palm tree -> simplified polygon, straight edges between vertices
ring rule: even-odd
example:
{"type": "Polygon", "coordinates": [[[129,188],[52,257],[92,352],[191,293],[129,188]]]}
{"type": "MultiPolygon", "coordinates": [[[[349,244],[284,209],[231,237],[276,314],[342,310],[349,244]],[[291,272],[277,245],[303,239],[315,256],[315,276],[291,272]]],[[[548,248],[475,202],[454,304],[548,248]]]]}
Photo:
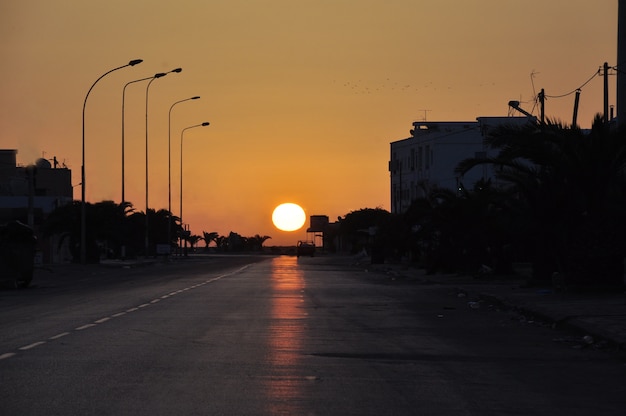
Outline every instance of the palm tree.
{"type": "MultiPolygon", "coordinates": [[[[86,203],[87,221],[87,258],[89,262],[98,262],[103,250],[107,256],[118,256],[122,246],[129,235],[127,219],[133,211],[132,204],[126,202],[122,204],[117,204],[112,201],[102,201],[95,204],[86,203]]],[[[74,259],[79,259],[80,243],[80,216],[81,204],[79,200],[75,202],[59,207],[48,216],[42,227],[43,232],[45,236],[60,235],[59,246],[69,239],[70,250],[74,259]]]]}
{"type": "Polygon", "coordinates": [[[190,244],[192,251],[197,243],[197,242],[201,240],[203,238],[198,235],[193,234],[195,235],[190,235],[187,237],[185,237],[185,240],[190,244]]]}
{"type": "Polygon", "coordinates": [[[225,236],[219,236],[217,237],[216,237],[215,241],[217,248],[218,251],[228,251],[229,247],[229,238],[225,236]]]}
{"type": "Polygon", "coordinates": [[[209,232],[203,231],[203,239],[205,243],[205,249],[207,249],[208,251],[209,245],[213,240],[217,246],[217,239],[219,235],[217,232],[209,232]]]}
{"type": "Polygon", "coordinates": [[[169,244],[171,245],[174,240],[175,233],[168,233],[168,227],[172,226],[176,222],[169,219],[171,214],[167,209],[160,209],[156,211],[153,209],[148,209],[150,231],[149,229],[149,236],[150,248],[158,244],[169,244]],[[168,242],[168,238],[172,238],[173,240],[168,242]]]}
{"type": "Polygon", "coordinates": [[[509,201],[510,211],[518,214],[521,222],[528,225],[523,241],[535,248],[532,257],[535,279],[547,281],[555,271],[562,274],[572,286],[609,286],[622,283],[626,197],[626,143],[619,132],[609,131],[598,115],[589,134],[576,128],[570,129],[557,122],[549,122],[543,126],[529,125],[521,128],[505,127],[499,129],[486,139],[488,145],[500,152],[494,157],[472,158],[461,161],[456,172],[463,174],[476,166],[487,164],[493,167],[498,181],[516,197],[509,201]]]}
{"type": "Polygon", "coordinates": [[[252,251],[261,251],[262,249],[263,244],[266,240],[271,239],[271,237],[266,235],[262,236],[258,234],[255,235],[255,236],[247,238],[247,244],[252,251]]]}
{"type": "Polygon", "coordinates": [[[440,270],[476,274],[484,265],[503,273],[509,273],[511,262],[507,250],[509,246],[505,231],[509,226],[509,217],[503,207],[503,196],[491,185],[490,181],[480,181],[470,190],[462,186],[458,191],[437,187],[431,187],[423,198],[416,199],[403,216],[405,227],[409,232],[405,237],[413,255],[421,259],[426,270],[431,273],[440,270]]]}
{"type": "Polygon", "coordinates": [[[132,205],[128,202],[118,204],[112,201],[102,201],[92,205],[88,217],[90,220],[90,225],[88,229],[99,243],[105,255],[118,257],[120,254],[121,246],[124,245],[124,241],[126,226],[126,219],[128,214],[133,212],[132,205]]]}
{"type": "Polygon", "coordinates": [[[145,252],[145,213],[135,211],[128,216],[126,221],[127,227],[125,231],[126,235],[127,253],[129,257],[135,257],[145,252]]]}

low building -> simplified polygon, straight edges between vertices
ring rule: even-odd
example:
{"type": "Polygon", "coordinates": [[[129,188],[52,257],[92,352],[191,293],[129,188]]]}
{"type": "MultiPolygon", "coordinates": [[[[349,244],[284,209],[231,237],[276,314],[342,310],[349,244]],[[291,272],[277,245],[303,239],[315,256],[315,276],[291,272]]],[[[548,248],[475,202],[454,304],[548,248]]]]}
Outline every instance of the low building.
{"type": "Polygon", "coordinates": [[[0,222],[7,222],[13,220],[18,220],[32,226],[40,224],[43,218],[59,206],[73,202],[73,190],[71,182],[71,170],[64,167],[59,167],[54,159],[55,167],[46,159],[41,158],[32,165],[26,166],[18,166],[16,156],[18,150],[0,150],[0,222]]]}
{"type": "Polygon", "coordinates": [[[480,117],[473,121],[443,122],[414,122],[408,138],[391,143],[389,170],[391,178],[391,213],[404,213],[414,200],[424,196],[434,186],[456,190],[462,185],[470,187],[479,180],[494,177],[487,166],[479,169],[474,169],[461,178],[454,171],[459,162],[470,157],[487,156],[490,151],[485,145],[484,139],[490,129],[503,125],[518,125],[537,121],[534,117],[480,117]]]}
{"type": "Polygon", "coordinates": [[[6,223],[17,220],[28,225],[33,228],[38,238],[37,250],[38,254],[37,262],[53,263],[69,261],[71,257],[67,244],[67,239],[63,240],[60,235],[44,239],[39,233],[40,227],[51,212],[58,207],[73,202],[73,190],[71,182],[71,170],[65,167],[59,167],[55,157],[52,164],[48,159],[39,159],[32,165],[20,167],[17,163],[17,150],[0,150],[0,224],[6,223]],[[64,240],[64,244],[58,244],[64,240]]]}

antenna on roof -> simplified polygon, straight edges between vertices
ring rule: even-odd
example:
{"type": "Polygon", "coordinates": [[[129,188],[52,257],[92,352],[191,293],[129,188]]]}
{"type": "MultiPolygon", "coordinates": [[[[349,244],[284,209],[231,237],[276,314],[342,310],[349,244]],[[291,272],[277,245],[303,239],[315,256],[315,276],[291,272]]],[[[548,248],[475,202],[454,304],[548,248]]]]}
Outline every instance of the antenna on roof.
{"type": "Polygon", "coordinates": [[[423,111],[424,113],[424,115],[422,121],[427,121],[427,112],[433,111],[429,109],[420,109],[417,111],[423,111]]]}

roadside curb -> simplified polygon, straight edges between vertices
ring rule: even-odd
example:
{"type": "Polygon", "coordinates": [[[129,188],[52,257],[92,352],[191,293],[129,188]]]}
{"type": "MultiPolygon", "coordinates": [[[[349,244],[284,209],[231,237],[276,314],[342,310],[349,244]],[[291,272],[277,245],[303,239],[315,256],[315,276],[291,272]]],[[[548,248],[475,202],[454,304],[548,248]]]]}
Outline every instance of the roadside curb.
{"type": "Polygon", "coordinates": [[[592,344],[604,342],[622,351],[626,351],[626,294],[617,293],[608,295],[558,293],[550,289],[525,288],[523,278],[501,278],[495,277],[485,280],[477,279],[470,276],[456,275],[427,275],[424,270],[411,268],[404,265],[368,265],[361,263],[356,266],[385,276],[391,281],[420,283],[454,287],[456,291],[464,293],[487,304],[514,311],[550,326],[555,329],[562,328],[578,333],[592,344]]]}

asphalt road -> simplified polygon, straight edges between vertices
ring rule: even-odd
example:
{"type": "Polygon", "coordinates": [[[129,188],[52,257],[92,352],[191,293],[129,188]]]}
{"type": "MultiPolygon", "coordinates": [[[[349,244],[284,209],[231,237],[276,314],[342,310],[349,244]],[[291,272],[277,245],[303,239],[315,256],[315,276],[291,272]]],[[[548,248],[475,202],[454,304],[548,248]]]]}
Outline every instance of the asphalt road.
{"type": "Polygon", "coordinates": [[[476,309],[452,287],[390,280],[385,276],[348,267],[345,261],[330,257],[219,257],[133,269],[86,269],[70,273],[40,274],[30,290],[0,290],[0,415],[509,415],[623,415],[626,404],[626,362],[608,352],[560,342],[569,335],[521,319],[513,313],[483,306],[476,309]]]}

